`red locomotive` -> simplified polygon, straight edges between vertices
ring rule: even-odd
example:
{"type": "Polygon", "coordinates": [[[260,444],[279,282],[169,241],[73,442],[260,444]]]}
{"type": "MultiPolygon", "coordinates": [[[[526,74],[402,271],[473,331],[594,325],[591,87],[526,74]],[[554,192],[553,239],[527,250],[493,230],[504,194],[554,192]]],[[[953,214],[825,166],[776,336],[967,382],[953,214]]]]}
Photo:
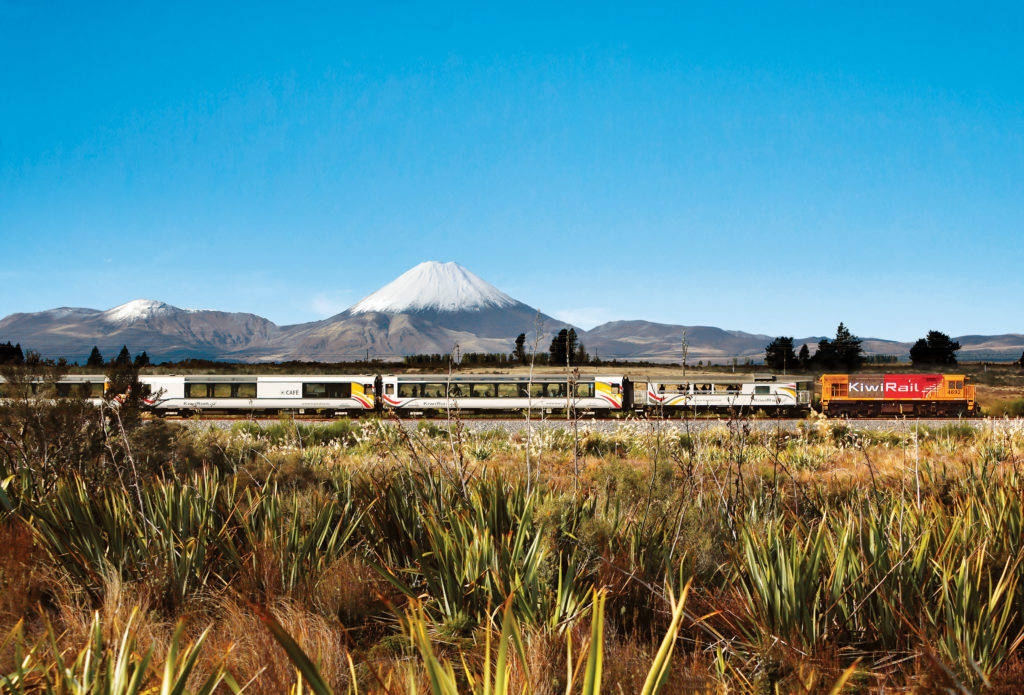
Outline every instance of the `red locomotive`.
{"type": "Polygon", "coordinates": [[[821,377],[821,409],[825,415],[867,417],[891,415],[901,415],[930,417],[941,416],[978,415],[978,410],[975,398],[975,387],[966,375],[920,374],[853,375],[841,374],[826,374],[821,377]]]}

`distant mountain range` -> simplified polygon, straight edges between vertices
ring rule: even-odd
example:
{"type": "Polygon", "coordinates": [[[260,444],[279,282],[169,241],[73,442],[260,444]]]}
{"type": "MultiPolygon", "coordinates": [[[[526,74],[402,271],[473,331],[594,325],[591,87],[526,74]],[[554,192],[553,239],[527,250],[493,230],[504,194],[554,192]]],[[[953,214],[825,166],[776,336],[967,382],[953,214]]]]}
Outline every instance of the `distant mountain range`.
{"type": "MultiPolygon", "coordinates": [[[[10,341],[48,356],[83,362],[95,344],[109,358],[126,345],[134,354],[145,350],[154,361],[199,358],[253,362],[290,360],[339,361],[430,353],[448,353],[457,344],[461,352],[510,352],[517,334],[532,334],[539,320],[542,332],[539,350],[545,350],[554,332],[569,326],[507,295],[456,263],[425,262],[416,266],[338,315],[311,323],[281,326],[254,314],[178,308],[162,302],[138,299],[108,310],[64,307],[36,313],[17,313],[0,320],[0,341],[10,341]]],[[[774,337],[706,326],[685,326],[634,320],[609,322],[587,331],[575,328],[590,354],[610,359],[680,362],[684,330],[689,363],[763,359],[765,347],[774,337]]],[[[968,335],[955,338],[963,345],[958,357],[965,360],[1016,360],[1024,350],[1024,334],[1006,334],[993,336],[968,335]]],[[[868,337],[863,344],[867,354],[891,354],[905,359],[912,344],[868,337]]],[[[797,348],[806,342],[813,352],[822,335],[795,339],[797,348]]]]}

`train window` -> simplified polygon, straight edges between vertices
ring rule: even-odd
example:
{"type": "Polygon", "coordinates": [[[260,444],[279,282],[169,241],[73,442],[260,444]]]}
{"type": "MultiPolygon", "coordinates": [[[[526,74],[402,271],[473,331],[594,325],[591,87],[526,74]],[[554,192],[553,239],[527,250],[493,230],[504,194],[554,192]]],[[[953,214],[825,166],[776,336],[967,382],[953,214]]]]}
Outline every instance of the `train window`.
{"type": "Polygon", "coordinates": [[[502,383],[496,385],[498,398],[514,398],[520,396],[520,386],[514,383],[502,383]]]}
{"type": "Polygon", "coordinates": [[[208,397],[208,385],[204,383],[188,383],[186,386],[186,397],[191,398],[204,398],[208,397]]]}
{"type": "Polygon", "coordinates": [[[394,395],[394,384],[386,384],[385,387],[385,394],[390,395],[394,395]]]}
{"type": "Polygon", "coordinates": [[[398,390],[398,396],[404,398],[414,398],[419,397],[419,384],[400,383],[398,390]]]}
{"type": "Polygon", "coordinates": [[[332,383],[328,384],[328,398],[351,398],[351,382],[340,382],[338,383],[332,383]]]}
{"type": "Polygon", "coordinates": [[[100,398],[104,395],[105,391],[105,384],[102,382],[93,382],[88,385],[88,396],[91,398],[100,398]]]}
{"type": "Polygon", "coordinates": [[[445,384],[435,383],[421,385],[421,393],[423,397],[436,398],[445,398],[445,384]]]}
{"type": "Polygon", "coordinates": [[[682,393],[688,392],[689,390],[689,384],[685,383],[681,383],[676,386],[676,391],[682,393]]]}
{"type": "Polygon", "coordinates": [[[235,385],[235,397],[252,399],[257,397],[257,387],[256,383],[240,383],[235,385]]]}
{"type": "Polygon", "coordinates": [[[232,384],[228,383],[217,383],[212,385],[213,387],[213,391],[212,396],[215,398],[230,398],[232,395],[232,384]]]}
{"type": "Polygon", "coordinates": [[[576,397],[581,398],[593,398],[595,393],[595,387],[594,383],[578,383],[575,385],[576,389],[576,397]]]}
{"type": "Polygon", "coordinates": [[[343,383],[303,383],[303,398],[311,398],[339,399],[351,397],[351,385],[348,381],[343,383]]]}
{"type": "Polygon", "coordinates": [[[619,384],[613,384],[611,387],[612,393],[615,395],[621,395],[622,391],[622,386],[619,384]]]}
{"type": "Polygon", "coordinates": [[[457,383],[453,383],[448,385],[448,392],[449,396],[457,398],[463,397],[465,393],[461,385],[457,383]]]}
{"type": "MultiPolygon", "coordinates": [[[[60,397],[90,398],[90,383],[58,383],[56,386],[56,395],[60,397]]],[[[101,388],[101,396],[102,394],[102,384],[98,384],[101,388]]]]}
{"type": "Polygon", "coordinates": [[[469,396],[475,398],[492,398],[496,397],[496,384],[471,384],[469,387],[469,396]]]}
{"type": "Polygon", "coordinates": [[[770,395],[771,391],[770,386],[764,385],[756,385],[754,388],[754,395],[770,395]]]}
{"type": "Polygon", "coordinates": [[[547,396],[555,398],[565,398],[567,394],[567,385],[564,383],[553,383],[547,385],[547,396]]]}

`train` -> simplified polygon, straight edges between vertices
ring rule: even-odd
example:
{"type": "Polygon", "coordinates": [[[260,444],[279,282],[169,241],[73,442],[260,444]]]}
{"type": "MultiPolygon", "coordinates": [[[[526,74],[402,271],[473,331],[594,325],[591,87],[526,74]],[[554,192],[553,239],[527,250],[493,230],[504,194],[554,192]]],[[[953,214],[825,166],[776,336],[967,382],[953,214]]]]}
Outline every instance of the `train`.
{"type": "Polygon", "coordinates": [[[875,374],[869,375],[825,374],[820,378],[821,390],[821,412],[827,416],[866,417],[899,416],[930,417],[973,416],[980,415],[974,387],[968,375],[920,374],[875,374]]]}
{"type": "MultiPolygon", "coordinates": [[[[634,414],[684,415],[701,414],[804,416],[812,410],[816,381],[809,378],[770,374],[738,377],[724,375],[631,377],[626,375],[536,375],[362,374],[358,375],[140,375],[145,407],[156,416],[279,414],[329,418],[381,414],[405,417],[431,417],[453,410],[468,414],[501,414],[531,410],[550,413],[573,412],[587,416],[613,417],[634,414]]],[[[820,376],[820,411],[828,417],[871,417],[904,416],[927,417],[972,416],[980,414],[973,385],[967,375],[919,374],[891,374],[879,375],[827,374],[820,376]]],[[[75,396],[100,400],[110,384],[103,375],[65,376],[57,385],[56,396],[75,396]]]]}

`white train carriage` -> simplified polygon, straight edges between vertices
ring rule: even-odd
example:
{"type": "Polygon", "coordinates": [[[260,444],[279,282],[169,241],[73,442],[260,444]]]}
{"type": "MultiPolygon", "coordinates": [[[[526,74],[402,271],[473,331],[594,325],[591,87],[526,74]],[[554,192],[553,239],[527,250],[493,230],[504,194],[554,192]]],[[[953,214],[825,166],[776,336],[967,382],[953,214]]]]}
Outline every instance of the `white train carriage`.
{"type": "Polygon", "coordinates": [[[236,375],[152,376],[140,376],[140,382],[149,388],[145,403],[158,413],[171,414],[217,411],[234,412],[258,410],[268,412],[293,412],[301,414],[321,413],[331,415],[341,412],[357,413],[376,410],[375,377],[367,375],[351,376],[312,375],[308,376],[250,376],[236,375]]]}
{"type": "MultiPolygon", "coordinates": [[[[103,375],[64,375],[54,385],[53,392],[48,394],[60,398],[72,397],[85,399],[94,404],[98,405],[103,398],[107,387],[107,378],[103,375]]],[[[29,396],[46,395],[44,383],[41,379],[37,379],[27,385],[27,392],[18,395],[29,396]]],[[[8,396],[5,379],[0,377],[0,396],[8,396]]]]}
{"type": "Polygon", "coordinates": [[[448,377],[443,375],[392,375],[382,377],[380,396],[383,408],[401,412],[419,412],[455,409],[466,411],[512,411],[530,408],[537,410],[564,410],[571,406],[579,411],[621,412],[624,408],[624,382],[629,382],[621,376],[581,376],[572,383],[573,393],[569,394],[569,377],[553,375],[535,375],[532,380],[526,376],[484,375],[448,377]]]}
{"type": "Polygon", "coordinates": [[[649,410],[661,407],[669,410],[690,409],[697,411],[730,411],[750,413],[762,410],[767,413],[808,411],[810,407],[813,390],[813,382],[767,376],[754,378],[734,379],[727,377],[708,377],[697,379],[670,379],[662,377],[653,377],[647,382],[645,392],[635,395],[635,401],[649,410]]]}

